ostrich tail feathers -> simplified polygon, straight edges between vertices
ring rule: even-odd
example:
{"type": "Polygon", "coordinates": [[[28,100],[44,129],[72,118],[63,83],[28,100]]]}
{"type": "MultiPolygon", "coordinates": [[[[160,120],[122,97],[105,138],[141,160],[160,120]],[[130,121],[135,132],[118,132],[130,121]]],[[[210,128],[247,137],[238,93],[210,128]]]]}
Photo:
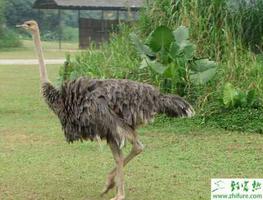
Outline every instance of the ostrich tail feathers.
{"type": "Polygon", "coordinates": [[[181,97],[174,95],[161,95],[160,98],[160,106],[159,113],[162,113],[168,115],[166,116],[175,117],[191,117],[195,115],[195,112],[192,106],[185,100],[181,97]]]}

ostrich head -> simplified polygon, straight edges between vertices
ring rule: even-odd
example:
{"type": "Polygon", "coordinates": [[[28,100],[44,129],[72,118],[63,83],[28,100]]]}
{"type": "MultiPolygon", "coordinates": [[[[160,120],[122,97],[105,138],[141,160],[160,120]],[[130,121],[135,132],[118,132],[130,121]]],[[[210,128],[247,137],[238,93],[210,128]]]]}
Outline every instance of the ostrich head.
{"type": "Polygon", "coordinates": [[[29,20],[31,21],[26,21],[21,25],[17,25],[16,27],[20,28],[19,27],[23,28],[28,31],[33,32],[33,33],[38,31],[39,30],[37,22],[33,20],[29,20]]]}

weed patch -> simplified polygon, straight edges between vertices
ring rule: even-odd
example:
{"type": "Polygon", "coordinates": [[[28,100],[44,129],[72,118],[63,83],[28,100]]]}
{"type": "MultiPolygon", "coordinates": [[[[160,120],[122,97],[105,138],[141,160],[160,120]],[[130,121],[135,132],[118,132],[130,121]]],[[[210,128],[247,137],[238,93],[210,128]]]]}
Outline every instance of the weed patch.
{"type": "Polygon", "coordinates": [[[215,113],[211,115],[204,118],[206,126],[211,126],[219,128],[222,128],[226,130],[233,131],[245,132],[258,133],[263,134],[263,110],[261,109],[245,108],[236,108],[238,109],[224,110],[221,112],[215,113]]]}

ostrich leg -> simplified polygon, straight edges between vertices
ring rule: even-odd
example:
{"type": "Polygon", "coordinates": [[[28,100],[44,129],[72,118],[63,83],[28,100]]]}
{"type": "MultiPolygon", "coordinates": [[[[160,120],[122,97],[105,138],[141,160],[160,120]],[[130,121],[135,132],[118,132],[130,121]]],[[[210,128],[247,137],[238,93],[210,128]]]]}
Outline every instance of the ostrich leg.
{"type": "Polygon", "coordinates": [[[125,196],[124,185],[124,175],[123,171],[124,165],[124,158],[121,150],[120,150],[118,145],[114,142],[109,144],[115,161],[116,163],[116,179],[117,193],[116,197],[115,197],[110,200],[124,200],[125,196]]]}
{"type": "MultiPolygon", "coordinates": [[[[125,157],[124,162],[124,166],[126,166],[131,160],[142,152],[144,147],[143,148],[143,144],[137,139],[137,135],[131,142],[133,146],[132,147],[131,151],[127,157],[125,157]]],[[[101,195],[103,196],[105,194],[111,189],[114,188],[115,184],[114,177],[115,179],[116,173],[116,166],[108,175],[106,182],[105,188],[104,189],[101,195]]]]}

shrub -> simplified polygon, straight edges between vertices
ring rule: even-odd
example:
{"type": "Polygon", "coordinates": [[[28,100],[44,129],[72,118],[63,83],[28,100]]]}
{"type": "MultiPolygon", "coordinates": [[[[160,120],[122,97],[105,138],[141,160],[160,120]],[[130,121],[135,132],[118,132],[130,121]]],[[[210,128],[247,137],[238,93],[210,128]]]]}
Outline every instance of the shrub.
{"type": "Polygon", "coordinates": [[[216,63],[207,59],[197,59],[195,53],[196,46],[189,40],[189,32],[188,28],[181,26],[174,31],[171,31],[167,26],[159,26],[150,34],[146,40],[146,45],[134,33],[130,34],[133,43],[142,59],[141,69],[148,67],[149,69],[149,77],[155,77],[151,82],[157,81],[157,85],[165,92],[176,92],[181,95],[185,95],[185,89],[193,84],[197,85],[201,85],[206,83],[214,77],[217,67],[216,63]]]}
{"type": "Polygon", "coordinates": [[[256,90],[253,88],[244,92],[245,91],[242,91],[238,88],[236,88],[229,82],[225,84],[223,94],[223,103],[226,109],[227,108],[246,107],[259,107],[260,103],[257,98],[256,90]]]}
{"type": "Polygon", "coordinates": [[[0,38],[0,48],[7,48],[14,47],[18,47],[22,46],[22,44],[20,40],[18,39],[18,35],[14,32],[10,30],[5,29],[4,31],[3,29],[3,33],[0,38]]]}
{"type": "Polygon", "coordinates": [[[129,26],[124,25],[120,25],[120,34],[112,34],[111,38],[109,43],[104,43],[98,48],[96,44],[91,44],[88,51],[86,51],[78,55],[73,59],[70,57],[68,57],[68,61],[65,66],[62,67],[61,72],[61,77],[64,77],[63,72],[66,65],[71,65],[70,71],[67,71],[68,75],[64,78],[73,79],[79,76],[84,76],[104,78],[119,78],[140,79],[141,74],[138,74],[137,71],[139,64],[139,58],[131,42],[128,41],[130,30],[129,26]]]}
{"type": "Polygon", "coordinates": [[[74,28],[67,26],[66,25],[63,29],[62,40],[67,41],[78,41],[79,36],[79,32],[78,28],[74,28]]]}

